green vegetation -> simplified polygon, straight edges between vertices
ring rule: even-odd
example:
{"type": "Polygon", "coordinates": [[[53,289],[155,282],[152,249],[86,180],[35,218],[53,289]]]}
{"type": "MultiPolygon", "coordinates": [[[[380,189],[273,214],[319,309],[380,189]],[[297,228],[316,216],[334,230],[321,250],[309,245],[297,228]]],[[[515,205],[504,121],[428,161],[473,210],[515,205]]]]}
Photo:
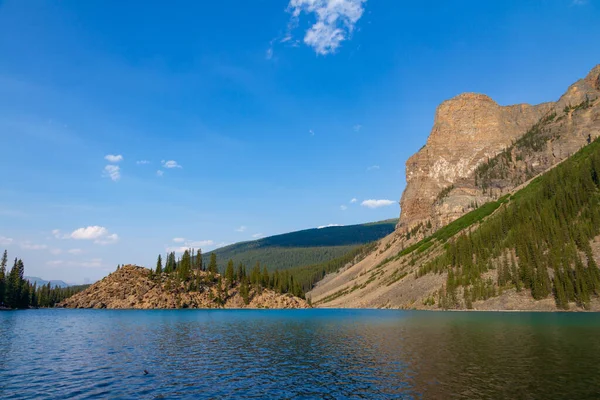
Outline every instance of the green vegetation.
{"type": "Polygon", "coordinates": [[[219,261],[218,266],[220,270],[224,270],[229,259],[233,260],[235,266],[241,262],[247,265],[253,265],[258,262],[267,267],[270,272],[304,266],[320,264],[336,259],[365,244],[378,240],[394,231],[398,219],[392,219],[379,222],[359,225],[328,227],[320,229],[311,229],[273,236],[253,241],[238,243],[215,250],[207,254],[216,254],[219,261]]]}
{"type": "Polygon", "coordinates": [[[7,274],[8,255],[6,249],[0,261],[0,307],[15,309],[21,309],[33,307],[53,307],[58,303],[74,294],[87,288],[89,285],[72,286],[64,288],[54,287],[49,283],[38,288],[36,284],[32,284],[24,278],[24,265],[22,260],[15,258],[13,266],[7,274]]]}
{"type": "Polygon", "coordinates": [[[375,249],[376,245],[375,243],[370,243],[354,249],[347,253],[337,258],[321,263],[306,266],[296,267],[283,272],[288,274],[294,278],[294,281],[300,285],[301,289],[305,292],[311,290],[314,285],[323,278],[326,274],[336,272],[348,264],[357,262],[375,249]]]}
{"type": "MultiPolygon", "coordinates": [[[[448,273],[445,287],[439,292],[438,305],[444,308],[459,307],[458,288],[462,287],[465,306],[469,307],[474,301],[495,296],[500,291],[509,287],[530,290],[534,299],[543,299],[553,294],[558,308],[567,309],[572,301],[587,309],[591,296],[600,294],[600,272],[593,257],[590,241],[600,233],[600,140],[596,140],[560,165],[539,177],[514,195],[495,213],[483,221],[477,229],[464,232],[446,245],[443,254],[419,268],[418,277],[431,272],[448,273]],[[481,278],[488,270],[496,270],[497,281],[481,278]]],[[[489,203],[474,212],[489,208],[480,214],[490,215],[489,203]]],[[[495,204],[494,211],[502,204],[495,204]]]]}
{"type": "Polygon", "coordinates": [[[277,270],[271,273],[257,261],[249,273],[245,264],[239,263],[236,270],[232,259],[227,262],[227,267],[220,273],[218,266],[218,259],[216,253],[210,253],[210,260],[208,264],[202,263],[202,254],[199,249],[192,260],[193,249],[186,249],[179,260],[176,259],[175,252],[168,253],[166,259],[168,260],[165,268],[160,272],[162,268],[159,255],[156,269],[150,271],[150,278],[158,281],[162,281],[167,289],[180,288],[188,292],[201,292],[208,289],[214,285],[217,289],[217,293],[213,300],[220,305],[224,304],[228,295],[228,290],[239,284],[240,293],[247,305],[250,300],[250,290],[254,288],[256,293],[260,293],[264,289],[271,289],[281,294],[289,293],[304,299],[304,291],[293,275],[288,271],[281,272],[277,270]]]}

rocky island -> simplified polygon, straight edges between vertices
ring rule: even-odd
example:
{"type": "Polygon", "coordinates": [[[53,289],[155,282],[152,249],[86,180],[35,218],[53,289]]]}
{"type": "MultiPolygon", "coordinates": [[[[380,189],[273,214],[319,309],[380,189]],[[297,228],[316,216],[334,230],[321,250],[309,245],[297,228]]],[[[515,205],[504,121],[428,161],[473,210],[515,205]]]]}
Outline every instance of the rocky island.
{"type": "Polygon", "coordinates": [[[192,280],[184,281],[166,273],[157,274],[146,268],[133,265],[125,265],[83,291],[67,299],[57,306],[67,308],[126,309],[163,309],[198,308],[309,308],[308,303],[303,299],[287,293],[278,293],[273,290],[232,280],[223,279],[221,275],[199,270],[192,272],[192,280]]]}

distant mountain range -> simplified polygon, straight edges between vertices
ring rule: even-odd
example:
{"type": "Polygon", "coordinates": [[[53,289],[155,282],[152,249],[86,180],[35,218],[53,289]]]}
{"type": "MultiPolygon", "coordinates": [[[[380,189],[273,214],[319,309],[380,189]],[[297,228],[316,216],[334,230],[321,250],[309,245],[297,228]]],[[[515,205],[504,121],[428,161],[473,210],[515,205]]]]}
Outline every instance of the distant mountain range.
{"type": "Polygon", "coordinates": [[[216,254],[219,267],[223,269],[231,258],[236,265],[241,262],[251,268],[257,261],[272,271],[276,269],[282,270],[300,266],[311,265],[326,262],[344,255],[361,245],[381,239],[394,231],[398,219],[391,219],[377,222],[344,226],[331,226],[309,229],[272,236],[252,241],[242,242],[223,247],[203,255],[203,262],[208,263],[211,252],[216,254]]]}
{"type": "Polygon", "coordinates": [[[50,283],[51,287],[60,287],[62,288],[72,286],[72,285],[65,282],[61,280],[45,280],[41,278],[38,277],[24,276],[24,279],[28,281],[32,284],[36,284],[37,286],[38,287],[46,285],[50,283]]]}

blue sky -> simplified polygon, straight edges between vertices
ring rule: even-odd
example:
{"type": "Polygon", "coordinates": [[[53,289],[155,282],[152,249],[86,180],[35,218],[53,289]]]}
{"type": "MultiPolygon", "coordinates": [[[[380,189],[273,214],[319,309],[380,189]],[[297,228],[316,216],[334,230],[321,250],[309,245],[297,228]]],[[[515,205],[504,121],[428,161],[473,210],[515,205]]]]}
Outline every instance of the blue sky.
{"type": "Polygon", "coordinates": [[[485,92],[501,104],[534,103],[554,100],[599,62],[600,10],[596,0],[482,1],[437,1],[405,2],[390,0],[125,1],[85,0],[44,1],[0,0],[0,247],[9,249],[9,257],[23,257],[27,274],[73,282],[93,281],[113,270],[119,262],[153,266],[158,253],[190,245],[208,250],[221,245],[279,233],[331,224],[351,224],[398,217],[406,159],[426,143],[437,104],[464,91],[485,92]]]}

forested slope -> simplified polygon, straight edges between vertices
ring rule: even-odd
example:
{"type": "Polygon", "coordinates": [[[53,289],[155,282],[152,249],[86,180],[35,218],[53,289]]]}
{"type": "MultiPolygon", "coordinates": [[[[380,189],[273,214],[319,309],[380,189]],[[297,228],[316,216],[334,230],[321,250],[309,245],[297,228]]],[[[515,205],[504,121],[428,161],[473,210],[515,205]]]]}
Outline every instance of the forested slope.
{"type": "Polygon", "coordinates": [[[392,219],[383,221],[358,225],[338,226],[310,229],[263,238],[258,240],[233,244],[204,254],[204,258],[208,260],[211,253],[216,254],[220,270],[224,269],[229,260],[233,260],[236,266],[240,263],[251,266],[258,262],[272,271],[312,265],[324,263],[342,257],[362,245],[378,240],[394,231],[398,219],[392,219]]]}
{"type": "Polygon", "coordinates": [[[600,271],[597,264],[600,246],[595,240],[600,234],[600,140],[595,140],[559,165],[529,182],[523,189],[481,206],[419,241],[406,237],[411,233],[390,235],[381,242],[364,263],[359,263],[347,271],[328,287],[311,293],[314,302],[322,306],[363,306],[425,308],[484,308],[494,300],[497,308],[534,308],[537,301],[552,301],[558,309],[590,309],[600,293],[600,271]]]}

